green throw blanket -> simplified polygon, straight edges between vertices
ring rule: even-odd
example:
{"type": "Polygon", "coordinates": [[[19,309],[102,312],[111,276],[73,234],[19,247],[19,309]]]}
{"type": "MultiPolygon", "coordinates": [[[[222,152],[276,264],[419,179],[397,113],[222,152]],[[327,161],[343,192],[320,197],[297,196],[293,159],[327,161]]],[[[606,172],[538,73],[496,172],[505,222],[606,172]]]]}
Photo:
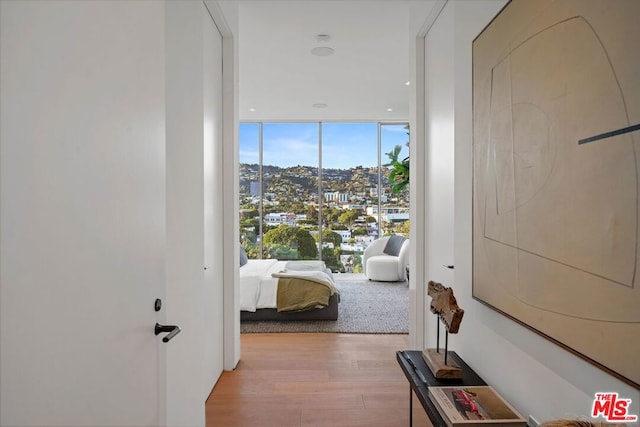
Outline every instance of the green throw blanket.
{"type": "Polygon", "coordinates": [[[282,312],[286,311],[291,312],[308,310],[319,307],[326,307],[329,303],[329,299],[333,294],[338,292],[329,276],[321,272],[282,272],[271,275],[278,278],[277,301],[277,311],[282,312]]]}

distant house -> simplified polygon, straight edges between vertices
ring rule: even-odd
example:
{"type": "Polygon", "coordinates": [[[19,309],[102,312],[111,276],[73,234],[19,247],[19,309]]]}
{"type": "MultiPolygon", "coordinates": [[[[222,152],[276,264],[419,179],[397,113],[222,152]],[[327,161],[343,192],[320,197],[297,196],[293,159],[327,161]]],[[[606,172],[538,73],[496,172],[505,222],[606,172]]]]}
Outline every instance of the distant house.
{"type": "Polygon", "coordinates": [[[334,230],[332,231],[340,235],[343,241],[345,241],[351,238],[351,231],[349,230],[334,230]]]}

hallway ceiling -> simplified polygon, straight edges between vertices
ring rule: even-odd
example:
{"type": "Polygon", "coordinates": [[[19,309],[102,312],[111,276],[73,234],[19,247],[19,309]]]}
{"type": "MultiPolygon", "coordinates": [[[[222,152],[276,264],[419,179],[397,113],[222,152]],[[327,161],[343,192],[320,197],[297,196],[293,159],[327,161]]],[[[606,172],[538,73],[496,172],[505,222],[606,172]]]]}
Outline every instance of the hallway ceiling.
{"type": "Polygon", "coordinates": [[[431,1],[377,0],[283,0],[277,1],[253,0],[238,0],[239,86],[239,111],[241,121],[262,120],[405,120],[409,119],[409,99],[411,87],[406,85],[410,78],[410,15],[420,10],[426,17],[431,1]],[[310,50],[318,47],[331,47],[334,51],[330,56],[314,56],[310,50]],[[318,41],[317,35],[328,35],[330,39],[318,41]],[[318,108],[318,104],[325,104],[325,108],[318,108]]]}

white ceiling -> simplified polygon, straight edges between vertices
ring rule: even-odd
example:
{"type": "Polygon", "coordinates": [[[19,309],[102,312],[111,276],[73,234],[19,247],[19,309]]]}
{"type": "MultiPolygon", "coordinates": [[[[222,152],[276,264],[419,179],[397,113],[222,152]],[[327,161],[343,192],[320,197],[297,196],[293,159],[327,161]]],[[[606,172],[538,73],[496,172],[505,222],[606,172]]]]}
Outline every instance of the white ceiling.
{"type": "Polygon", "coordinates": [[[410,15],[415,9],[415,3],[429,4],[423,1],[382,0],[278,0],[238,0],[238,7],[239,85],[239,114],[242,121],[261,120],[407,120],[409,116],[409,98],[411,87],[404,84],[410,79],[409,62],[410,39],[410,15]],[[327,45],[336,51],[331,55],[323,57],[310,54],[311,48],[327,45]],[[317,42],[318,34],[330,35],[328,42],[317,42]],[[313,108],[312,104],[327,104],[326,108],[313,108]]]}

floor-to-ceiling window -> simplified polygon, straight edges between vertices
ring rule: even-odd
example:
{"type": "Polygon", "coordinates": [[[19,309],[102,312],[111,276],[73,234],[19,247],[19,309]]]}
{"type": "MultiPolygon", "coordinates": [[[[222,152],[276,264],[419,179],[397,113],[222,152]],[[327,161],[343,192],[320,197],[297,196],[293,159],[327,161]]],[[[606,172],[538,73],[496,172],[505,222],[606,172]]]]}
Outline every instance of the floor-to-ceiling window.
{"type": "Polygon", "coordinates": [[[240,234],[243,245],[251,258],[304,259],[322,259],[332,271],[349,272],[361,272],[361,254],[371,241],[385,234],[408,234],[408,191],[393,193],[389,180],[388,153],[400,146],[402,159],[408,155],[408,128],[406,123],[308,123],[241,123],[240,128],[240,234]]]}
{"type": "Polygon", "coordinates": [[[240,205],[240,237],[241,243],[250,258],[257,259],[262,258],[262,246],[261,242],[262,230],[262,204],[261,199],[262,195],[261,144],[261,137],[262,125],[258,123],[241,123],[239,131],[240,136],[239,143],[239,154],[240,172],[239,183],[240,205]]]}
{"type": "MultiPolygon", "coordinates": [[[[389,169],[382,168],[384,173],[381,179],[381,202],[378,208],[380,224],[383,234],[400,234],[408,236],[409,232],[409,190],[408,186],[398,191],[394,191],[394,187],[393,183],[389,181],[389,169]]],[[[395,156],[397,161],[401,163],[405,162],[408,163],[409,153],[409,129],[407,124],[387,123],[380,123],[380,147],[382,155],[384,159],[383,164],[388,164],[391,160],[387,153],[392,153],[397,147],[398,151],[395,156]]]]}
{"type": "Polygon", "coordinates": [[[377,202],[379,160],[378,151],[378,123],[322,123],[322,190],[323,194],[322,215],[322,258],[327,266],[335,271],[354,272],[361,271],[361,254],[371,240],[377,236],[377,221],[366,214],[367,207],[377,202]]]}
{"type": "Polygon", "coordinates": [[[306,220],[311,214],[308,210],[317,209],[319,204],[318,185],[319,155],[319,123],[263,123],[262,128],[262,165],[263,257],[285,260],[306,259],[318,259],[318,250],[314,235],[318,230],[318,225],[306,220]]]}

